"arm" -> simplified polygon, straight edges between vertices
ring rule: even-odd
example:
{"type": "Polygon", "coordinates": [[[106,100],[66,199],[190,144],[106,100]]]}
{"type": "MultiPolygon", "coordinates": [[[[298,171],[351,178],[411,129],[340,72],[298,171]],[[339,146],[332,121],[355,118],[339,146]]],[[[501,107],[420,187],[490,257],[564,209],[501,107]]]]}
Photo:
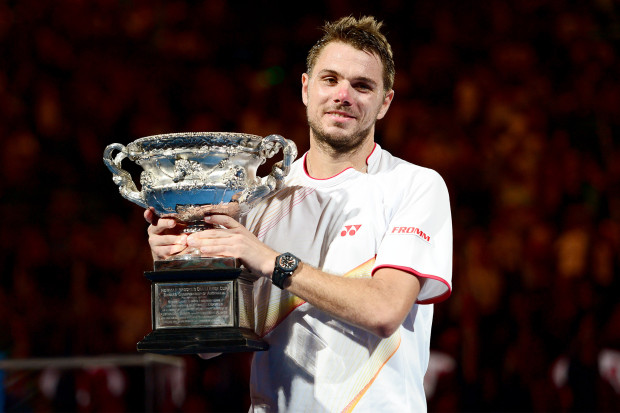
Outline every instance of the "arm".
{"type": "Polygon", "coordinates": [[[390,268],[384,268],[377,271],[372,278],[346,278],[333,275],[323,272],[308,265],[303,264],[284,284],[287,290],[324,311],[367,330],[378,336],[385,338],[391,336],[403,322],[414,304],[421,287],[420,282],[417,277],[399,270],[390,268]]]}
{"type": "MultiPolygon", "coordinates": [[[[399,270],[388,268],[379,269],[372,278],[345,278],[323,272],[302,262],[295,273],[286,281],[285,286],[287,290],[318,308],[336,317],[358,326],[380,337],[387,337],[394,333],[404,320],[415,302],[421,286],[417,277],[399,270]]],[[[274,268],[275,258],[280,254],[260,241],[244,227],[232,218],[222,215],[215,215],[207,218],[207,222],[223,226],[225,229],[208,230],[190,235],[187,240],[189,246],[198,247],[204,255],[219,256],[230,256],[239,258],[248,269],[254,273],[270,278],[274,268]]]]}

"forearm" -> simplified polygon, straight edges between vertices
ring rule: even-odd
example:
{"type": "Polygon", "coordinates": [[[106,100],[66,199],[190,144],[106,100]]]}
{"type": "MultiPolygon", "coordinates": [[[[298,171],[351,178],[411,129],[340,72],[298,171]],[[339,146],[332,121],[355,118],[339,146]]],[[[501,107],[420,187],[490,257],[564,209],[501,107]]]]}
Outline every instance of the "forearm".
{"type": "Polygon", "coordinates": [[[381,337],[387,337],[394,333],[406,317],[415,301],[420,288],[420,283],[416,277],[397,270],[387,269],[380,270],[371,278],[355,278],[343,277],[329,274],[302,263],[294,274],[284,284],[285,288],[290,292],[303,299],[319,309],[381,337]]]}

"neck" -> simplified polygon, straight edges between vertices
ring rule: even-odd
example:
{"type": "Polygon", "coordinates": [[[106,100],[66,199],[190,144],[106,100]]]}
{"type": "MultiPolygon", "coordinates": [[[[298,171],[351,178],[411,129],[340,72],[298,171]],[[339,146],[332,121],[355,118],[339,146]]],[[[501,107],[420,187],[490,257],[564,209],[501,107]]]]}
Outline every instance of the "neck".
{"type": "Polygon", "coordinates": [[[340,153],[311,139],[310,148],[306,157],[306,170],[311,177],[317,179],[324,179],[332,177],[338,174],[348,168],[352,168],[363,173],[367,173],[367,159],[374,149],[375,145],[374,140],[369,139],[353,150],[346,153],[340,153]]]}

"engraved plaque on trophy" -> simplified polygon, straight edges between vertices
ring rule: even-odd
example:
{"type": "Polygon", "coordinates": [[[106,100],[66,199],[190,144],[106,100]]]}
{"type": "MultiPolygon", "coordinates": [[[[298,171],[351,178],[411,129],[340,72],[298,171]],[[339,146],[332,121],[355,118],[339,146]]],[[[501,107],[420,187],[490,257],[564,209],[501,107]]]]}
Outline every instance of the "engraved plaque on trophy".
{"type": "MultiPolygon", "coordinates": [[[[209,228],[203,217],[212,214],[225,214],[238,218],[280,186],[297,154],[294,143],[278,135],[263,137],[238,133],[204,132],[199,133],[175,133],[141,138],[125,146],[117,143],[107,146],[104,152],[104,162],[113,174],[113,179],[123,197],[145,208],[152,208],[159,217],[175,218],[188,233],[209,228]],[[256,176],[257,167],[276,154],[282,148],[283,160],[274,165],[271,173],[262,179],[256,176]],[[143,168],[140,178],[141,188],[137,189],[130,174],[120,166],[125,157],[143,168]]],[[[216,257],[202,257],[196,249],[159,261],[155,261],[154,270],[145,272],[145,276],[151,283],[152,331],[137,344],[137,351],[170,354],[209,353],[265,350],[269,346],[254,333],[253,283],[258,279],[232,258],[216,257]]]]}

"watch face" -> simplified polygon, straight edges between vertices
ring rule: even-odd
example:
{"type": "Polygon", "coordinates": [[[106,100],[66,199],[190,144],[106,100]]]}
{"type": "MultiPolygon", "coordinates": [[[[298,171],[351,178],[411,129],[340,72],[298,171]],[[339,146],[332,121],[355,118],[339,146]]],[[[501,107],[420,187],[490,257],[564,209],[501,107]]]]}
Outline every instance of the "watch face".
{"type": "Polygon", "coordinates": [[[296,268],[298,260],[293,256],[291,255],[283,255],[279,257],[279,265],[283,270],[288,271],[293,270],[296,268]]]}

